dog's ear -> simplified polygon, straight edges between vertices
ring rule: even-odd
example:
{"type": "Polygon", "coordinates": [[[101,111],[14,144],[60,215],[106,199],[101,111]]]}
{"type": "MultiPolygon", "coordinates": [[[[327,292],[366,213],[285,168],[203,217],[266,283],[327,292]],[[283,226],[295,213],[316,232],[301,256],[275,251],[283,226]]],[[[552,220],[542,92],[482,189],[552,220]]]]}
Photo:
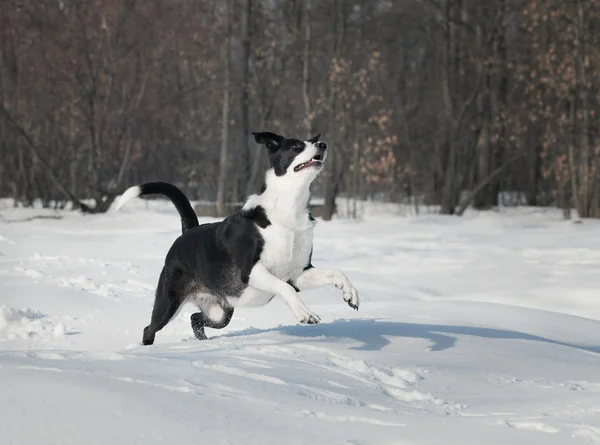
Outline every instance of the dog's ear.
{"type": "Polygon", "coordinates": [[[317,135],[307,141],[314,144],[315,143],[318,141],[321,135],[322,134],[317,134],[317,135]]]}
{"type": "Polygon", "coordinates": [[[271,152],[275,152],[281,148],[284,139],[282,136],[269,132],[255,132],[251,133],[255,136],[255,140],[258,144],[265,145],[267,149],[271,152]]]}

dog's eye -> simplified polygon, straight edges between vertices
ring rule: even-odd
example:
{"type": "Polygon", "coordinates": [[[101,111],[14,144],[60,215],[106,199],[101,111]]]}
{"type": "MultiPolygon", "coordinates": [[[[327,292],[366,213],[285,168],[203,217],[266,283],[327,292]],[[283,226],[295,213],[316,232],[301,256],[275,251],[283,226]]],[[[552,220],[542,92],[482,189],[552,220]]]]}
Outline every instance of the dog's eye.
{"type": "Polygon", "coordinates": [[[305,147],[304,144],[295,144],[292,148],[292,150],[298,153],[302,152],[303,151],[305,147]]]}

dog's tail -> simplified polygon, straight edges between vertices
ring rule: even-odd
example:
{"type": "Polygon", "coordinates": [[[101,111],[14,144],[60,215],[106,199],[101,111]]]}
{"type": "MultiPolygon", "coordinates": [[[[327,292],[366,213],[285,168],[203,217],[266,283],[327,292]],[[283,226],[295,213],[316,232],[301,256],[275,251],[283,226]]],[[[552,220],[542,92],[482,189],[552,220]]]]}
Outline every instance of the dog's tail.
{"type": "Polygon", "coordinates": [[[123,207],[125,203],[137,197],[145,195],[159,194],[168,198],[175,206],[181,218],[183,233],[190,229],[199,225],[197,216],[192,207],[188,199],[182,191],[174,185],[166,182],[148,182],[140,185],[131,187],[122,194],[115,208],[115,211],[123,207]]]}

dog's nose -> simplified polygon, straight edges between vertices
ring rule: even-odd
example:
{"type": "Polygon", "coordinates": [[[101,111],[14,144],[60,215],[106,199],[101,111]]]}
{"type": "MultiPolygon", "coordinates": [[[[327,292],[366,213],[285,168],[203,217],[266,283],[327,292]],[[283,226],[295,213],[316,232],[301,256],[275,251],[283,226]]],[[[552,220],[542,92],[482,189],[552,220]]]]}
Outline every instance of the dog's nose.
{"type": "Polygon", "coordinates": [[[320,141],[315,144],[315,145],[317,149],[322,152],[326,151],[327,147],[327,145],[325,142],[321,141],[320,141]]]}

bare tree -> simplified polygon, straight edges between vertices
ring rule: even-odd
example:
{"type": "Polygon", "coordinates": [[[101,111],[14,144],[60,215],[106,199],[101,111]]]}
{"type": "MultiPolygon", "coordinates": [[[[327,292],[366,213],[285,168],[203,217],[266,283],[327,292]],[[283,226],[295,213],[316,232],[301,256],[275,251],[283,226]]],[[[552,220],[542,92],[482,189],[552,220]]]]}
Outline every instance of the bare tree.
{"type": "Polygon", "coordinates": [[[327,166],[312,191],[325,200],[325,219],[333,218],[339,196],[351,199],[348,215],[358,217],[360,199],[377,199],[431,206],[442,213],[460,215],[470,206],[485,210],[500,205],[499,197],[511,197],[517,202],[563,208],[566,217],[574,207],[580,217],[600,217],[600,126],[597,121],[600,94],[600,0],[525,0],[480,2],[473,0],[277,0],[270,2],[197,0],[177,2],[177,7],[160,0],[84,0],[77,2],[38,1],[2,2],[0,22],[0,196],[14,197],[16,205],[70,206],[92,212],[107,211],[114,197],[131,183],[158,179],[174,181],[193,199],[217,200],[219,216],[227,213],[226,204],[258,189],[266,163],[264,151],[251,149],[250,130],[257,129],[305,138],[319,131],[331,146],[327,166]]]}
{"type": "Polygon", "coordinates": [[[304,7],[303,11],[304,31],[303,65],[302,88],[302,93],[305,111],[304,124],[306,137],[309,138],[313,136],[313,114],[310,95],[310,81],[311,59],[312,21],[311,14],[311,0],[304,0],[303,3],[304,7]]]}
{"type": "MultiPolygon", "coordinates": [[[[338,99],[338,95],[340,84],[338,75],[341,61],[342,49],[344,43],[345,29],[344,2],[338,0],[331,1],[331,34],[333,39],[331,53],[331,63],[328,87],[328,100],[327,107],[329,111],[329,128],[332,129],[336,127],[336,113],[339,106],[338,99]]],[[[340,190],[340,184],[343,172],[341,165],[342,159],[342,155],[340,152],[343,147],[341,143],[343,136],[344,129],[338,127],[338,134],[334,141],[333,147],[329,150],[329,157],[328,168],[325,175],[324,194],[325,205],[323,215],[323,219],[330,220],[333,216],[336,210],[336,198],[340,190]]]]}
{"type": "Polygon", "coordinates": [[[219,173],[217,192],[216,208],[218,216],[226,216],[227,210],[225,206],[227,179],[229,172],[229,136],[230,118],[231,60],[231,21],[229,9],[230,8],[229,1],[227,3],[225,40],[223,46],[224,74],[223,88],[221,141],[219,173]]]}
{"type": "Polygon", "coordinates": [[[241,31],[242,35],[242,89],[240,105],[240,137],[241,143],[238,158],[238,180],[240,184],[239,190],[241,190],[244,195],[236,197],[238,199],[242,198],[246,195],[251,193],[252,190],[250,182],[250,158],[249,141],[250,135],[249,112],[249,82],[251,47],[251,40],[250,35],[252,4],[251,0],[243,0],[242,5],[241,31]]]}

